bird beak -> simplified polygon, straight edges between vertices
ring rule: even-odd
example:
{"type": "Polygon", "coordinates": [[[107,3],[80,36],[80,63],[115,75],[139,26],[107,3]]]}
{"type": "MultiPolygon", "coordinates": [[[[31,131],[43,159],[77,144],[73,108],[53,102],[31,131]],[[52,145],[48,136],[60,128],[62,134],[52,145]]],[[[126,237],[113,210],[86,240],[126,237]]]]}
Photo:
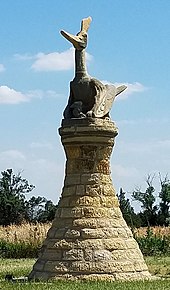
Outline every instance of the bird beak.
{"type": "Polygon", "coordinates": [[[86,47],[86,43],[82,42],[79,37],[80,36],[76,36],[71,34],[67,32],[62,30],[61,32],[62,36],[64,36],[67,40],[71,42],[76,49],[80,50],[86,47]]]}

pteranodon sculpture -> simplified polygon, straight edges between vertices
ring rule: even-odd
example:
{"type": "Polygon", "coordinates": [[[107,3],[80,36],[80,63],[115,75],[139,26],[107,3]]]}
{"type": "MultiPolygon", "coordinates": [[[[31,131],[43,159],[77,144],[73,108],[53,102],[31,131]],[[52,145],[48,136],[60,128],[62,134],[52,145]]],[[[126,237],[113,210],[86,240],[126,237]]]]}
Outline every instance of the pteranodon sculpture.
{"type": "Polygon", "coordinates": [[[61,33],[66,39],[72,43],[75,49],[75,75],[74,79],[70,83],[70,94],[69,98],[68,103],[64,111],[64,119],[75,118],[87,118],[85,117],[102,118],[109,117],[109,111],[111,110],[112,104],[116,96],[122,92],[126,89],[125,85],[120,86],[116,88],[114,85],[106,85],[94,78],[89,76],[86,69],[85,56],[85,49],[87,45],[87,32],[91,22],[91,16],[82,20],[81,25],[81,30],[77,35],[73,35],[62,30],[61,33]]]}

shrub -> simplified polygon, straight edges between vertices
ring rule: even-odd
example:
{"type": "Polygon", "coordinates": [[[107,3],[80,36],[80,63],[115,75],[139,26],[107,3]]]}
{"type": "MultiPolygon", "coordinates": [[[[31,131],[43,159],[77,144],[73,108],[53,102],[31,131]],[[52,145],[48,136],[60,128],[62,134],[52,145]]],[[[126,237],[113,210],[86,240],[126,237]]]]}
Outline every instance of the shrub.
{"type": "Polygon", "coordinates": [[[135,234],[134,233],[134,237],[138,243],[143,255],[149,256],[154,255],[169,255],[170,253],[170,237],[168,236],[161,236],[154,234],[151,228],[148,228],[146,232],[146,236],[138,236],[135,234]]]}
{"type": "Polygon", "coordinates": [[[20,242],[14,243],[3,240],[0,240],[0,258],[34,258],[38,257],[38,253],[39,251],[40,245],[29,244],[24,242],[20,242]]]}

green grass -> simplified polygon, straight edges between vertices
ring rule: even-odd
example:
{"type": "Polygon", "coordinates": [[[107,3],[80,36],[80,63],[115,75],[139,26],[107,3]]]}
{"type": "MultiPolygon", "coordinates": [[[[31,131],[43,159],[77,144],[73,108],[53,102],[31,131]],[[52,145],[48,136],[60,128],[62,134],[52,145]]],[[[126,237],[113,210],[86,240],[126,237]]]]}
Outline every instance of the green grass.
{"type": "Polygon", "coordinates": [[[147,257],[146,260],[148,267],[149,271],[154,275],[161,277],[168,278],[170,278],[170,256],[163,257],[165,256],[160,257],[154,256],[156,257],[147,257]]]}
{"type": "Polygon", "coordinates": [[[85,290],[147,290],[170,290],[170,257],[147,257],[146,259],[150,272],[155,275],[164,277],[164,279],[160,279],[151,281],[117,282],[64,282],[59,281],[55,282],[37,283],[32,282],[30,283],[15,283],[3,281],[6,274],[12,274],[16,277],[27,276],[31,269],[36,259],[0,259],[0,289],[7,290],[15,289],[18,290],[41,290],[39,289],[47,290],[45,289],[52,290],[85,290]]]}

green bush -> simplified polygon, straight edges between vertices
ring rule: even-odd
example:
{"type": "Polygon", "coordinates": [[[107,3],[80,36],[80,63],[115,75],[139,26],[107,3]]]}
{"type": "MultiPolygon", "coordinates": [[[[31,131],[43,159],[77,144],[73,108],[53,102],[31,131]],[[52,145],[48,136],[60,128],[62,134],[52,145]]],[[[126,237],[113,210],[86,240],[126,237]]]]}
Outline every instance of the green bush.
{"type": "Polygon", "coordinates": [[[40,245],[38,246],[36,245],[23,242],[12,243],[4,240],[0,240],[0,258],[34,258],[38,257],[38,253],[39,251],[40,245]]]}
{"type": "Polygon", "coordinates": [[[138,237],[134,235],[134,237],[138,243],[143,255],[147,256],[164,255],[170,255],[170,238],[165,236],[161,237],[154,234],[153,235],[153,231],[149,228],[147,230],[147,235],[144,237],[138,237]]]}

